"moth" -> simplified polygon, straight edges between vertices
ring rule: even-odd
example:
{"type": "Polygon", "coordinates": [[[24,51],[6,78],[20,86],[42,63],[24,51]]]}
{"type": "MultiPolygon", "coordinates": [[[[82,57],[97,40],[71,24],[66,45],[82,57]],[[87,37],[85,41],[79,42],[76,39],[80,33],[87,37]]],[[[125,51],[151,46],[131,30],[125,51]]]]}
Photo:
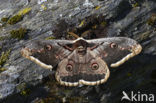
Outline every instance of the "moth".
{"type": "Polygon", "coordinates": [[[137,43],[138,42],[134,40],[126,37],[112,37],[108,38],[105,38],[89,40],[86,40],[82,38],[79,38],[75,40],[36,40],[32,42],[27,44],[26,46],[21,49],[21,52],[22,56],[36,63],[42,67],[44,68],[51,69],[56,66],[56,71],[55,76],[57,81],[62,85],[68,86],[89,85],[98,85],[103,83],[107,81],[110,75],[109,67],[110,67],[114,68],[119,66],[131,58],[140,53],[142,49],[141,45],[137,43]]]}

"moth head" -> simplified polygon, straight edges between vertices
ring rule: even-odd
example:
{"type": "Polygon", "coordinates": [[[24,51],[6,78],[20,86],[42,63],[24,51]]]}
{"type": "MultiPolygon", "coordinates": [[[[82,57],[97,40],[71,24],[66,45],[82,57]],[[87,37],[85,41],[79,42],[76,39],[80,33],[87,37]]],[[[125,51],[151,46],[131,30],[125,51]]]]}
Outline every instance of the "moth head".
{"type": "Polygon", "coordinates": [[[78,46],[80,47],[76,47],[78,48],[76,49],[78,54],[81,56],[85,55],[86,53],[86,47],[82,46],[78,46]]]}

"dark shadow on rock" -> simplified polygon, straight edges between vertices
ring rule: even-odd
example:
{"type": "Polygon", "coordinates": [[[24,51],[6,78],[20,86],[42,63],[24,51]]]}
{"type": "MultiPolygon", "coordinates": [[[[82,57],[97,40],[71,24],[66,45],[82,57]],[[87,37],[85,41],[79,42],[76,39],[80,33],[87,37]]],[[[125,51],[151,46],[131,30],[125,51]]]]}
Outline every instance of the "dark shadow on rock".
{"type": "Polygon", "coordinates": [[[156,84],[155,86],[156,80],[156,76],[154,75],[156,72],[156,55],[145,54],[141,54],[137,56],[129,60],[129,61],[117,68],[111,68],[111,74],[109,79],[106,84],[104,84],[100,85],[100,87],[104,87],[102,86],[103,85],[105,85],[106,88],[108,88],[110,93],[111,93],[110,97],[108,97],[108,99],[107,103],[114,103],[121,102],[121,99],[123,95],[122,92],[125,91],[129,96],[132,91],[137,94],[138,92],[148,94],[156,94],[156,84]]]}
{"type": "Polygon", "coordinates": [[[115,18],[114,16],[111,21],[116,22],[114,21],[118,21],[122,19],[128,14],[129,14],[130,10],[131,12],[132,7],[128,0],[124,0],[121,2],[120,3],[116,10],[117,14],[116,12],[115,18]]]}

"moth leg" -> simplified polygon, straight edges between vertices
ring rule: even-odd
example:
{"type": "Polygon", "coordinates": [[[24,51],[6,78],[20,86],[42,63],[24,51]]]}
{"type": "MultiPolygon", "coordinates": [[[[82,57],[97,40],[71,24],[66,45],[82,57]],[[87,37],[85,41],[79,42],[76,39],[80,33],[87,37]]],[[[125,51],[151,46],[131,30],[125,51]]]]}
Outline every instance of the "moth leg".
{"type": "Polygon", "coordinates": [[[66,49],[70,51],[73,51],[74,49],[67,46],[68,45],[63,45],[59,43],[56,43],[60,46],[61,46],[66,49]]]}
{"type": "Polygon", "coordinates": [[[94,46],[89,49],[92,50],[98,47],[100,45],[94,45],[94,46]]]}
{"type": "Polygon", "coordinates": [[[94,46],[90,47],[90,50],[94,50],[95,49],[99,46],[103,44],[105,42],[103,42],[99,44],[95,44],[94,46]]]}

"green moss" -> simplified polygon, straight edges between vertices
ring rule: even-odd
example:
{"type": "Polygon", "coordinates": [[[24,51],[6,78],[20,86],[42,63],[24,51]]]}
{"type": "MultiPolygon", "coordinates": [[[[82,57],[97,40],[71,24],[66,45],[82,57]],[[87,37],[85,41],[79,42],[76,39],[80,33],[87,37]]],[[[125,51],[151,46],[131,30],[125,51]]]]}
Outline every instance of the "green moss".
{"type": "Polygon", "coordinates": [[[16,15],[12,17],[8,20],[8,24],[12,25],[17,23],[23,19],[22,15],[16,15]]]}
{"type": "Polygon", "coordinates": [[[140,5],[136,2],[137,3],[133,4],[133,7],[138,7],[140,5]]]}
{"type": "Polygon", "coordinates": [[[99,5],[95,7],[95,10],[97,10],[101,8],[101,5],[100,7],[99,5]]]}
{"type": "Polygon", "coordinates": [[[0,41],[3,41],[4,40],[4,36],[1,36],[0,39],[0,41]]]}
{"type": "Polygon", "coordinates": [[[11,37],[12,38],[14,38],[23,39],[27,33],[27,29],[23,28],[18,28],[20,29],[10,31],[11,37]]]}
{"type": "Polygon", "coordinates": [[[12,50],[7,50],[9,51],[3,52],[1,53],[0,60],[0,66],[1,68],[8,59],[11,51],[12,50]]]}
{"type": "Polygon", "coordinates": [[[28,14],[31,10],[31,8],[25,8],[21,10],[18,12],[18,15],[24,15],[28,14]]]}
{"type": "Polygon", "coordinates": [[[7,23],[9,19],[8,17],[4,17],[2,18],[1,18],[0,23],[1,25],[0,24],[0,29],[6,26],[7,23]]]}
{"type": "Polygon", "coordinates": [[[0,69],[0,73],[8,69],[5,69],[7,68],[2,67],[0,69]]]}
{"type": "Polygon", "coordinates": [[[41,7],[43,10],[47,10],[47,7],[43,4],[42,3],[41,7]]]}
{"type": "Polygon", "coordinates": [[[7,36],[1,36],[0,39],[0,41],[2,41],[8,38],[7,36]]]}
{"type": "Polygon", "coordinates": [[[147,37],[148,39],[151,33],[152,32],[148,31],[144,33],[139,36],[139,41],[142,41],[147,39],[147,37]]]}
{"type": "Polygon", "coordinates": [[[20,90],[20,95],[25,96],[29,96],[30,93],[31,95],[31,88],[29,87],[28,86],[26,83],[22,83],[18,85],[17,84],[16,88],[19,92],[20,90]]]}
{"type": "Polygon", "coordinates": [[[26,87],[26,83],[22,83],[18,85],[17,84],[16,89],[19,91],[23,91],[26,87]]]}
{"type": "Polygon", "coordinates": [[[147,22],[147,24],[153,26],[154,22],[153,20],[149,19],[147,22]]]}
{"type": "Polygon", "coordinates": [[[147,20],[147,24],[152,26],[156,25],[156,14],[152,14],[150,18],[147,20]]]}
{"type": "Polygon", "coordinates": [[[8,17],[4,17],[2,18],[1,19],[2,22],[6,22],[10,19],[8,17]]]}
{"type": "Polygon", "coordinates": [[[102,21],[100,25],[104,27],[106,27],[107,23],[108,22],[104,21],[103,22],[102,21]]]}
{"type": "Polygon", "coordinates": [[[28,88],[27,88],[23,90],[19,93],[24,96],[28,96],[30,94],[31,90],[28,88]]]}
{"type": "Polygon", "coordinates": [[[97,27],[97,25],[93,25],[92,28],[92,29],[96,29],[97,27]]]}
{"type": "Polygon", "coordinates": [[[87,22],[84,20],[83,19],[79,25],[79,27],[81,27],[87,22]]]}
{"type": "Polygon", "coordinates": [[[55,39],[55,37],[46,37],[45,40],[51,40],[55,39]]]}
{"type": "Polygon", "coordinates": [[[31,10],[31,8],[25,8],[21,10],[17,13],[17,14],[13,16],[12,16],[8,21],[7,18],[3,18],[3,21],[7,21],[8,24],[12,25],[17,23],[21,21],[22,20],[24,15],[28,14],[31,10]]]}

